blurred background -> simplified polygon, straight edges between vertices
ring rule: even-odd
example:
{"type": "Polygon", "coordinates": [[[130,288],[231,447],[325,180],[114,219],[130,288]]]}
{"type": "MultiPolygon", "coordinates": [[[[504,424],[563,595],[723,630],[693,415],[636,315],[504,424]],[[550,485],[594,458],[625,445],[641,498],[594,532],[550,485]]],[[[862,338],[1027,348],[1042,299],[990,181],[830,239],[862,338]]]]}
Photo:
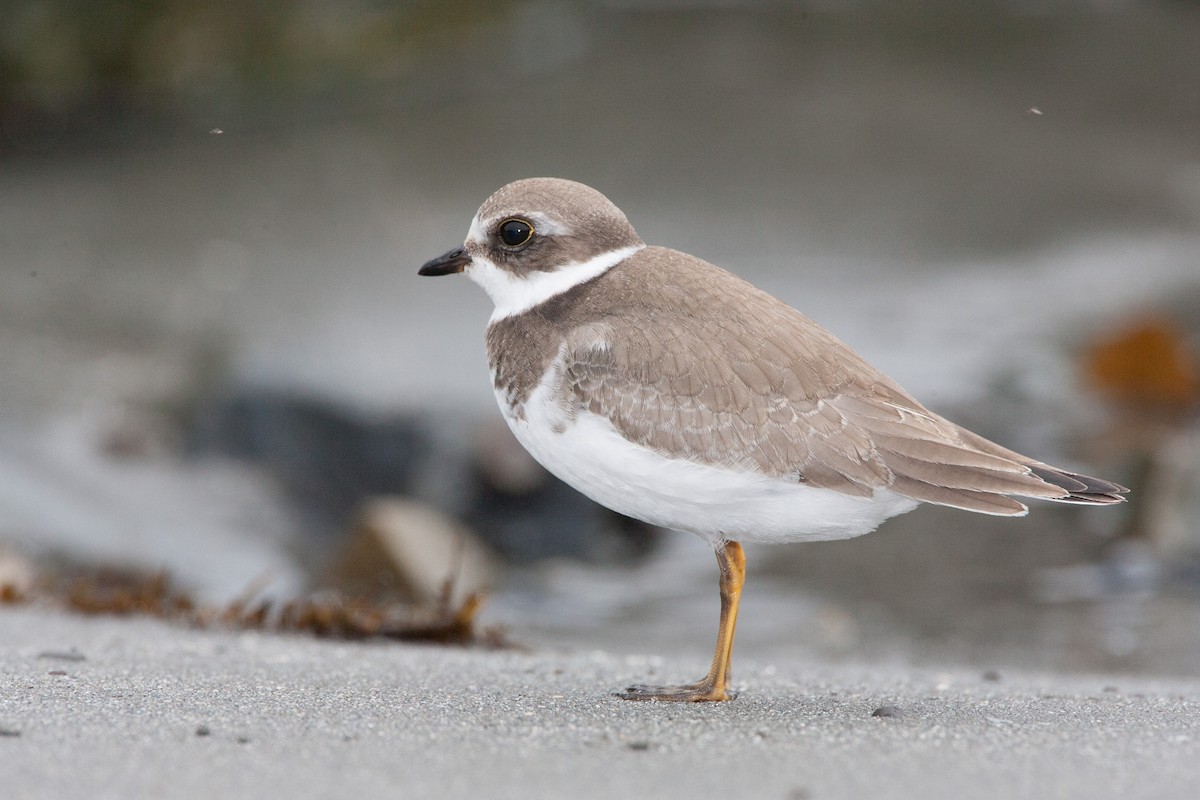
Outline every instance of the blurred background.
{"type": "Polygon", "coordinates": [[[6,0],[0,33],[0,582],[30,590],[44,574],[83,568],[164,569],[202,602],[224,603],[252,592],[285,599],[323,587],[428,600],[449,574],[491,593],[486,616],[533,644],[692,654],[705,664],[718,611],[712,555],[701,541],[613,516],[547,477],[511,440],[494,406],[481,340],[491,304],[469,281],[417,279],[417,266],[462,242],[474,211],[490,192],[514,178],[551,174],[593,184],[620,206],[647,241],[687,250],[747,277],[824,324],[934,409],[1031,456],[1130,484],[1133,500],[1121,509],[1084,510],[1041,504],[1023,521],[923,508],[858,541],[752,549],[738,648],[763,662],[793,654],[1055,669],[1200,673],[1200,3],[1091,0],[980,2],[677,0],[406,2],[6,0]]]}

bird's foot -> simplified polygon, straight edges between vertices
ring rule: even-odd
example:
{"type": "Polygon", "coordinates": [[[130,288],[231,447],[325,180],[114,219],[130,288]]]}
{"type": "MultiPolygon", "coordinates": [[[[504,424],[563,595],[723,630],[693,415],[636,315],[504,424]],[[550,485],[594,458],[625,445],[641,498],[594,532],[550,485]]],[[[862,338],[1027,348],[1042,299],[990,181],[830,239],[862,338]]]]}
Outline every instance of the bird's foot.
{"type": "Polygon", "coordinates": [[[691,702],[724,702],[736,698],[736,693],[723,686],[717,686],[706,679],[692,684],[671,686],[634,685],[626,688],[624,692],[616,693],[616,696],[626,700],[637,701],[691,702]]]}

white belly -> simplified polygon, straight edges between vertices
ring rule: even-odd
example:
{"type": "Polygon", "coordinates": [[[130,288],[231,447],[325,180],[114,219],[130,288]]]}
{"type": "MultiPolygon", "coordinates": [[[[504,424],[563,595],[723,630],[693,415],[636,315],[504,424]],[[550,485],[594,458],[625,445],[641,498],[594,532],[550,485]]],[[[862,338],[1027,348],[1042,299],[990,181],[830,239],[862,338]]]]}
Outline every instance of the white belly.
{"type": "Polygon", "coordinates": [[[571,420],[550,396],[549,384],[544,381],[526,400],[523,419],[516,417],[502,393],[496,397],[510,427],[523,446],[551,473],[601,505],[654,525],[695,533],[715,543],[727,540],[771,543],[841,539],[868,533],[888,518],[914,509],[919,502],[887,490],[877,490],[872,498],[857,497],[826,489],[816,488],[759,474],[671,459],[621,437],[606,418],[579,410],[571,420]]]}

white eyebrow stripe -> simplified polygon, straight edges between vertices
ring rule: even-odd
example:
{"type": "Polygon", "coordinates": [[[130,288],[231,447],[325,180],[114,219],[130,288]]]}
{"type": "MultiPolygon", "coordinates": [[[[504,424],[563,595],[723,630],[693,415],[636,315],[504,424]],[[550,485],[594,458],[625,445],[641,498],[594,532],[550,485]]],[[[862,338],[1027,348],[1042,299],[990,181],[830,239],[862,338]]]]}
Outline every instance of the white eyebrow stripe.
{"type": "Polygon", "coordinates": [[[536,232],[546,235],[554,235],[563,236],[573,234],[573,229],[568,225],[560,221],[555,220],[544,214],[539,212],[532,212],[524,216],[534,225],[536,232]]]}

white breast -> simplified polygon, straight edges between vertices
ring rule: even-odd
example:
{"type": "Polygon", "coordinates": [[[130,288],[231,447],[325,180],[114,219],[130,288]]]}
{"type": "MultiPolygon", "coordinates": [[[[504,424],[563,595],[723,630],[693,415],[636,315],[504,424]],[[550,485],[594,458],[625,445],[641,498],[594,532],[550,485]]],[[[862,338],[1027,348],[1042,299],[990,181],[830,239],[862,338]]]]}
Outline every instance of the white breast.
{"type": "Polygon", "coordinates": [[[556,363],[529,397],[518,415],[502,392],[496,397],[508,424],[522,445],[551,473],[600,504],[651,524],[694,533],[714,543],[730,540],[768,543],[841,539],[868,533],[888,518],[915,509],[918,501],[886,490],[877,490],[872,498],[863,498],[783,480],[751,471],[741,471],[672,459],[623,438],[607,419],[580,409],[570,415],[554,393],[556,363]]]}

